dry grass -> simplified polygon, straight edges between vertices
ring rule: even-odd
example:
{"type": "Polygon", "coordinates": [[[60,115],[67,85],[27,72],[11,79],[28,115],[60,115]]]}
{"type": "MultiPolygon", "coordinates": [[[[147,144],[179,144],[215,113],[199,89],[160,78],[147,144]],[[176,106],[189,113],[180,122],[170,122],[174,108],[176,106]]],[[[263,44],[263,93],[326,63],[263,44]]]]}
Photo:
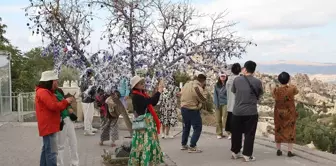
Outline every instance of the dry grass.
{"type": "Polygon", "coordinates": [[[216,119],[215,114],[207,113],[202,113],[202,119],[203,125],[209,126],[213,126],[214,128],[216,125],[216,119]]]}

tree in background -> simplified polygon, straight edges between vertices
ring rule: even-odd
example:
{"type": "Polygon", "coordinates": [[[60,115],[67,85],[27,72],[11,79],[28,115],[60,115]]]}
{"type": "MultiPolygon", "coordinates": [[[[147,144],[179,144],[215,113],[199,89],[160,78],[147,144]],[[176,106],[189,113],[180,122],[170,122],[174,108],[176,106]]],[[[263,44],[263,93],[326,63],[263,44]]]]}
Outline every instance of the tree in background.
{"type": "Polygon", "coordinates": [[[6,39],[4,36],[7,26],[0,22],[0,39],[1,37],[0,46],[0,50],[6,51],[11,54],[11,65],[12,87],[12,91],[15,93],[26,92],[30,92],[34,91],[34,89],[40,78],[41,74],[43,71],[52,69],[53,65],[53,61],[51,57],[41,57],[42,48],[34,48],[27,52],[23,54],[19,49],[12,45],[11,46],[10,40],[6,39]]]}
{"type": "MultiPolygon", "coordinates": [[[[47,43],[53,47],[61,47],[66,53],[69,48],[72,50],[71,54],[67,54],[68,57],[63,57],[60,62],[66,64],[65,61],[69,59],[69,55],[73,58],[80,59],[78,63],[82,62],[79,66],[91,66],[87,59],[85,55],[91,55],[85,51],[85,48],[91,44],[90,39],[89,40],[92,30],[90,26],[90,21],[94,19],[93,13],[91,8],[84,2],[77,0],[64,1],[56,0],[30,0],[30,5],[25,9],[26,15],[30,21],[27,25],[31,31],[33,35],[38,35],[42,36],[42,41],[46,40],[47,43]]],[[[46,54],[49,53],[55,54],[54,49],[46,49],[46,54]]],[[[58,66],[60,71],[61,63],[58,66]]]]}
{"type": "Polygon", "coordinates": [[[6,32],[7,25],[6,27],[6,25],[2,23],[2,19],[0,16],[0,44],[2,45],[6,43],[7,45],[9,42],[9,40],[3,36],[6,32]]]}
{"type": "MultiPolygon", "coordinates": [[[[41,72],[48,70],[52,70],[53,66],[53,61],[52,57],[41,57],[42,49],[40,48],[34,48],[29,51],[21,56],[22,60],[23,60],[21,65],[20,68],[19,76],[17,80],[13,80],[18,83],[19,83],[18,87],[24,88],[23,91],[26,92],[32,92],[37,84],[41,76],[41,72]]],[[[18,68],[15,66],[13,66],[13,68],[18,68]]]]}
{"type": "Polygon", "coordinates": [[[59,84],[62,85],[63,85],[65,81],[69,81],[70,86],[74,81],[79,81],[80,76],[78,70],[73,68],[67,67],[63,66],[65,67],[62,67],[59,78],[59,84]]]}
{"type": "Polygon", "coordinates": [[[91,4],[95,5],[108,12],[106,30],[102,36],[101,40],[107,40],[108,44],[115,50],[120,50],[118,57],[119,61],[125,61],[128,63],[127,67],[130,71],[132,75],[135,75],[137,68],[141,68],[144,64],[141,62],[150,61],[152,60],[148,58],[153,48],[153,35],[151,27],[153,21],[152,18],[153,8],[152,10],[153,0],[141,0],[143,1],[133,0],[128,1],[122,0],[91,0],[91,4]]]}
{"type": "Polygon", "coordinates": [[[163,77],[173,84],[173,76],[175,72],[188,68],[192,70],[218,70],[225,67],[227,58],[238,57],[245,53],[247,47],[253,43],[236,36],[230,28],[236,24],[225,20],[226,12],[212,15],[201,15],[188,1],[178,2],[170,2],[159,0],[146,0],[142,1],[134,0],[129,1],[103,0],[74,0],[70,1],[50,0],[31,0],[31,6],[26,9],[27,15],[34,24],[29,27],[49,39],[51,43],[46,52],[52,54],[58,65],[58,71],[62,64],[83,70],[89,65],[100,75],[96,76],[97,84],[101,86],[108,85],[117,85],[121,77],[130,78],[138,69],[147,69],[147,79],[154,83],[157,78],[163,77]],[[107,20],[106,29],[101,38],[107,42],[109,48],[91,54],[84,50],[91,43],[89,39],[92,30],[90,26],[91,20],[96,19],[93,15],[103,14],[101,20],[107,20]],[[210,21],[209,25],[196,23],[202,19],[210,21]],[[199,61],[193,59],[194,54],[201,57],[199,61]],[[149,73],[154,73],[152,79],[149,73]]]}

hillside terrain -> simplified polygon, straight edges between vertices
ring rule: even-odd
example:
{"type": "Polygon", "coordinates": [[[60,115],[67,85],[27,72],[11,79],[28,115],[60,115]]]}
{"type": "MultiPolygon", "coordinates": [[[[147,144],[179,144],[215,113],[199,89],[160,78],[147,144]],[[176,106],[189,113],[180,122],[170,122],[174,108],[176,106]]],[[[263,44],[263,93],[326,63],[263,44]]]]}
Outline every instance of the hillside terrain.
{"type": "MultiPolygon", "coordinates": [[[[296,97],[297,109],[299,113],[299,119],[297,123],[298,142],[302,144],[308,144],[309,147],[314,148],[316,144],[321,150],[322,144],[321,146],[318,138],[314,139],[315,132],[319,132],[324,135],[335,130],[336,108],[335,100],[336,94],[336,85],[334,84],[323,82],[315,78],[311,79],[307,74],[295,74],[292,78],[290,83],[297,86],[299,93],[296,97]],[[309,133],[309,136],[305,135],[304,133],[309,133]]],[[[271,95],[273,89],[277,86],[279,86],[277,79],[277,75],[264,74],[260,73],[256,73],[255,76],[261,79],[263,83],[265,93],[259,106],[258,107],[260,118],[258,126],[257,134],[268,137],[273,139],[274,129],[273,109],[274,101],[271,95]]],[[[333,142],[325,144],[325,149],[331,152],[336,152],[330,149],[333,145],[333,142]]],[[[330,136],[330,140],[334,140],[334,135],[330,136]]],[[[329,136],[325,139],[329,141],[329,136]]]]}

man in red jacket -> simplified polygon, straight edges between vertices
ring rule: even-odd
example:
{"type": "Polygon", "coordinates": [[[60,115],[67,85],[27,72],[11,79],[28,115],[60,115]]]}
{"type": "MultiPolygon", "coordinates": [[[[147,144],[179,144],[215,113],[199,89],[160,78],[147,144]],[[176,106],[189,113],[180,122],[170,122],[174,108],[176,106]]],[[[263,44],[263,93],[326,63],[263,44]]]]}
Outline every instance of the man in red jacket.
{"type": "Polygon", "coordinates": [[[57,166],[57,154],[56,133],[60,131],[60,120],[61,122],[60,112],[66,109],[74,99],[73,97],[67,98],[59,102],[54,94],[54,90],[58,87],[58,78],[57,74],[53,71],[46,71],[42,73],[41,78],[39,84],[36,89],[35,105],[36,109],[36,114],[38,125],[39,134],[43,139],[43,144],[40,161],[40,166],[57,166]]]}

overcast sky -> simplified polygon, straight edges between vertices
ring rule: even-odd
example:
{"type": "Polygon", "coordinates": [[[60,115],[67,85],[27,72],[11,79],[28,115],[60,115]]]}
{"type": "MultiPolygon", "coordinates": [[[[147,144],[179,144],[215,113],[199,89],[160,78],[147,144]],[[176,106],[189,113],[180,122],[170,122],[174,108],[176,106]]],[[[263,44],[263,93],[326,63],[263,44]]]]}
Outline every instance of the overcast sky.
{"type": "MultiPolygon", "coordinates": [[[[230,20],[240,22],[235,28],[242,37],[253,40],[259,46],[249,48],[248,53],[240,62],[251,59],[257,61],[292,60],[299,61],[328,62],[336,63],[335,53],[336,51],[335,43],[336,33],[336,12],[335,8],[336,4],[336,0],[245,0],[196,0],[191,2],[200,10],[205,13],[220,12],[226,9],[231,13],[226,17],[230,20]]],[[[26,51],[37,46],[41,46],[40,38],[32,37],[26,25],[27,19],[24,15],[23,7],[29,5],[29,0],[0,0],[0,16],[8,27],[6,36],[10,39],[13,45],[18,46],[21,50],[26,51]]],[[[96,44],[92,46],[92,50],[95,50],[105,44],[100,42],[100,33],[98,29],[92,40],[96,44]]],[[[102,27],[102,24],[97,22],[94,26],[102,27]]]]}

